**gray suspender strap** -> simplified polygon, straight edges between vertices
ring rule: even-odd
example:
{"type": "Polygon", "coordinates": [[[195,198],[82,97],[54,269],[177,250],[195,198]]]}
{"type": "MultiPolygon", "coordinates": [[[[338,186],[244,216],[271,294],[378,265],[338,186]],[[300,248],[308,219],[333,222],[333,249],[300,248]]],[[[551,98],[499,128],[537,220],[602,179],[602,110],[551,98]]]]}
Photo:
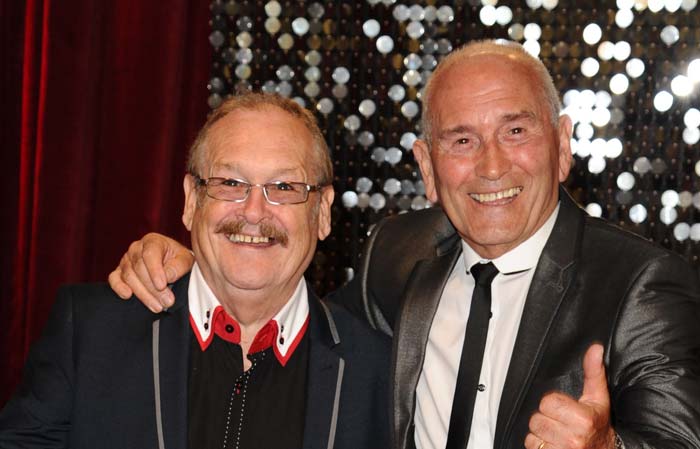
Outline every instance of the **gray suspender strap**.
{"type": "Polygon", "coordinates": [[[153,367],[154,383],[155,401],[156,423],[158,442],[158,449],[165,449],[164,442],[161,406],[160,381],[159,356],[159,328],[160,320],[153,321],[152,330],[152,341],[153,367]]]}
{"type": "Polygon", "coordinates": [[[333,406],[333,409],[327,449],[333,449],[334,445],[337,426],[339,404],[340,400],[341,387],[343,378],[344,368],[345,363],[342,357],[339,361],[338,375],[337,379],[335,395],[333,406]]]}
{"type": "MultiPolygon", "coordinates": [[[[339,405],[341,393],[345,362],[341,357],[339,361],[338,373],[335,392],[329,437],[327,449],[333,449],[335,441],[335,437],[337,428],[339,405]]],[[[325,313],[334,344],[340,343],[340,340],[336,325],[331,312],[327,305],[322,302],[320,302],[322,309],[325,313]]]]}

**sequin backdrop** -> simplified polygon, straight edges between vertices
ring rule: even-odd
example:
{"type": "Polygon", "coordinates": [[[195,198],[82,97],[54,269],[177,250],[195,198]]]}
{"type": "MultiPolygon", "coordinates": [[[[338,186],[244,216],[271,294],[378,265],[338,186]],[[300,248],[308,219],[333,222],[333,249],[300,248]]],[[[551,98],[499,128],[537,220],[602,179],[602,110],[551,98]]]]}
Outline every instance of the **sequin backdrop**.
{"type": "Polygon", "coordinates": [[[331,150],[334,163],[336,198],[331,236],[321,244],[307,276],[321,295],[339,286],[351,275],[369,228],[384,216],[430,207],[410,148],[420,133],[421,90],[439,60],[454,48],[473,39],[500,38],[518,41],[544,61],[561,93],[565,110],[575,120],[573,146],[575,164],[566,186],[590,214],[600,216],[682,254],[698,268],[700,232],[699,142],[700,138],[700,11],[695,0],[617,0],[580,2],[549,0],[507,1],[490,0],[401,2],[388,0],[304,2],[304,1],[216,1],[211,4],[211,43],[215,51],[209,86],[208,106],[215,107],[228,95],[252,88],[291,97],[316,113],[331,150]]]}

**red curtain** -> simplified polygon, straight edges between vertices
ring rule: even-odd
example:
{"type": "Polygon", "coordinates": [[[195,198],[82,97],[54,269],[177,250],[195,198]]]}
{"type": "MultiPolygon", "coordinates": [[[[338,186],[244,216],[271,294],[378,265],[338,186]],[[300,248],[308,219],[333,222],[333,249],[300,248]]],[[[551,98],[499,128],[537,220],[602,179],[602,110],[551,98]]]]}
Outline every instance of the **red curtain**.
{"type": "Polygon", "coordinates": [[[0,0],[0,78],[0,137],[2,141],[0,187],[4,195],[1,208],[0,237],[0,404],[4,403],[18,381],[28,347],[41,331],[58,285],[68,282],[104,281],[130,241],[153,229],[183,238],[187,235],[180,220],[183,198],[181,184],[187,148],[206,115],[206,86],[212,54],[207,40],[209,12],[207,1],[79,0],[0,0]]]}

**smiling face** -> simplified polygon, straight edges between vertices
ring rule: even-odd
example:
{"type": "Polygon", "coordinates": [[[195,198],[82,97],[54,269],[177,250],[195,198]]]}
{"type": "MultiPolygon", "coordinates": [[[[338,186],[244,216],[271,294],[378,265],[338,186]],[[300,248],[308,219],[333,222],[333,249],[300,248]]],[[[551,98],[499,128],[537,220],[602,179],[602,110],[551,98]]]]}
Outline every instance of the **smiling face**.
{"type": "MultiPolygon", "coordinates": [[[[183,221],[191,234],[196,260],[207,283],[220,300],[244,295],[289,299],[313,256],[318,239],[323,239],[330,233],[330,210],[333,199],[333,189],[329,185],[320,192],[310,192],[308,201],[300,204],[274,205],[267,203],[260,187],[253,187],[245,201],[239,203],[216,200],[206,196],[204,187],[196,187],[193,176],[187,175],[184,181],[186,198],[183,221]]],[[[261,184],[278,181],[301,182],[314,185],[319,182],[320,173],[316,173],[312,138],[310,132],[299,119],[276,107],[267,105],[252,109],[237,109],[220,119],[209,129],[206,140],[201,177],[235,178],[253,184],[261,184]]]]}
{"type": "Polygon", "coordinates": [[[423,141],[416,141],[414,152],[425,182],[428,199],[440,203],[461,237],[483,257],[491,259],[498,257],[528,239],[543,225],[556,206],[558,199],[558,185],[568,177],[571,160],[571,121],[563,115],[555,127],[551,122],[551,112],[542,89],[531,69],[517,58],[503,55],[484,54],[469,57],[450,66],[435,79],[430,104],[433,120],[430,147],[423,141]]]}

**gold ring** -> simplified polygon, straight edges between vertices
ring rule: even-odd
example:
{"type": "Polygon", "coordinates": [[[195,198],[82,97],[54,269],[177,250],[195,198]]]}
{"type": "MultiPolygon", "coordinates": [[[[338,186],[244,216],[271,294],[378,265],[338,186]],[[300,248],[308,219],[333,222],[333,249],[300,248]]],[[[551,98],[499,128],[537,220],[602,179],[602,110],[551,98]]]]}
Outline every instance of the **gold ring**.
{"type": "Polygon", "coordinates": [[[538,447],[537,449],[544,449],[544,448],[546,444],[545,440],[544,442],[543,440],[538,447]]]}

